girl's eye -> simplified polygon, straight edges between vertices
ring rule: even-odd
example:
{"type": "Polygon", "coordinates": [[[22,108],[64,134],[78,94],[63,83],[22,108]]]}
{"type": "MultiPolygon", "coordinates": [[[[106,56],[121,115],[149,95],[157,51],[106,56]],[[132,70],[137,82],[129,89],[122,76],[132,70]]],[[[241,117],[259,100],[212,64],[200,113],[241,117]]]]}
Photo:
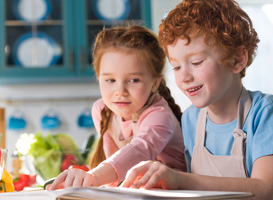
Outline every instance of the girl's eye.
{"type": "Polygon", "coordinates": [[[134,79],[130,79],[129,82],[134,83],[136,83],[140,81],[139,79],[135,78],[134,79]]]}
{"type": "Polygon", "coordinates": [[[193,66],[197,66],[201,64],[203,61],[202,59],[201,61],[195,62],[192,63],[193,66]]]}
{"type": "Polygon", "coordinates": [[[113,79],[106,79],[106,82],[111,83],[116,81],[113,79]]]}
{"type": "Polygon", "coordinates": [[[174,69],[172,70],[177,71],[181,69],[181,66],[177,66],[172,68],[174,69]]]}

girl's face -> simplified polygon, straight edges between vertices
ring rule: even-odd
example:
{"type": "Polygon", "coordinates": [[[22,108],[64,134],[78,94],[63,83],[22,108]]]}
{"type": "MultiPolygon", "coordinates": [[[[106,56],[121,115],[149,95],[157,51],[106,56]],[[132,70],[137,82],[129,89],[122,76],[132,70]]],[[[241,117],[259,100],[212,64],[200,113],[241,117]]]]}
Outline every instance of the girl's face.
{"type": "Polygon", "coordinates": [[[159,78],[154,78],[151,73],[148,69],[149,67],[147,63],[143,59],[138,56],[138,54],[133,51],[129,53],[119,52],[109,52],[103,55],[101,60],[100,67],[99,82],[101,94],[105,104],[116,114],[121,117],[125,120],[131,119],[133,113],[137,111],[142,108],[148,99],[151,93],[156,91],[160,82],[159,83],[159,78]]]}
{"type": "Polygon", "coordinates": [[[216,106],[218,109],[223,107],[232,97],[235,88],[240,88],[240,79],[238,75],[233,73],[231,68],[227,66],[219,65],[218,61],[222,56],[221,52],[205,44],[202,37],[198,37],[191,39],[191,41],[187,46],[187,40],[183,39],[178,39],[174,44],[166,46],[169,54],[169,61],[173,68],[177,85],[180,89],[191,101],[195,107],[200,108],[208,106],[216,106]]]}

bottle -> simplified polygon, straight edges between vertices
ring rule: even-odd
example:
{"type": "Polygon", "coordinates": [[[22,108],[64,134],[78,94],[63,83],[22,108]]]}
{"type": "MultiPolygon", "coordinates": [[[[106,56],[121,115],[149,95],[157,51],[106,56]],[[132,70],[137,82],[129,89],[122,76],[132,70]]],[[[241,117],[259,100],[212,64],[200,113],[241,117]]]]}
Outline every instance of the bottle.
{"type": "Polygon", "coordinates": [[[13,148],[12,153],[12,169],[11,174],[13,178],[14,179],[19,177],[22,172],[21,171],[23,167],[23,158],[20,156],[19,156],[16,148],[13,148]]]}

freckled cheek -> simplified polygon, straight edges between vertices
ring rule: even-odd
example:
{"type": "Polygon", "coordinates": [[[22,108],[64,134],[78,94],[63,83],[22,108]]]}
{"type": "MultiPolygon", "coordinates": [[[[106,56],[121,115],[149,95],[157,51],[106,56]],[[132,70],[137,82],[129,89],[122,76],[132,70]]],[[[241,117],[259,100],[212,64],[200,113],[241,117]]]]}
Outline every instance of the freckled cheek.
{"type": "Polygon", "coordinates": [[[197,71],[195,75],[200,81],[206,83],[204,82],[209,82],[213,81],[214,78],[215,80],[215,75],[213,74],[208,73],[208,71],[206,70],[199,70],[201,71],[197,71]]]}
{"type": "Polygon", "coordinates": [[[174,78],[175,76],[175,82],[178,87],[180,87],[180,86],[183,81],[182,82],[182,77],[178,75],[180,74],[176,73],[175,74],[174,78]]]}

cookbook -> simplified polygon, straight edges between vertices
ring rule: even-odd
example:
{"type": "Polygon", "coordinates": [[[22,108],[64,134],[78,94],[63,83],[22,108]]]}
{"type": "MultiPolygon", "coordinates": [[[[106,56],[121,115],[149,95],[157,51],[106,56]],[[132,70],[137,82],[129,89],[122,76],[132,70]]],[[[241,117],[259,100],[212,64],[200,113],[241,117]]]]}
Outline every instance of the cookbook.
{"type": "Polygon", "coordinates": [[[8,193],[4,193],[0,194],[0,199],[11,200],[70,200],[121,200],[177,200],[182,199],[180,200],[209,199],[237,199],[249,197],[254,196],[250,193],[244,192],[234,192],[212,191],[206,191],[184,190],[150,190],[138,189],[115,187],[82,187],[78,188],[66,188],[61,190],[51,191],[39,190],[41,191],[28,191],[8,193]]]}

